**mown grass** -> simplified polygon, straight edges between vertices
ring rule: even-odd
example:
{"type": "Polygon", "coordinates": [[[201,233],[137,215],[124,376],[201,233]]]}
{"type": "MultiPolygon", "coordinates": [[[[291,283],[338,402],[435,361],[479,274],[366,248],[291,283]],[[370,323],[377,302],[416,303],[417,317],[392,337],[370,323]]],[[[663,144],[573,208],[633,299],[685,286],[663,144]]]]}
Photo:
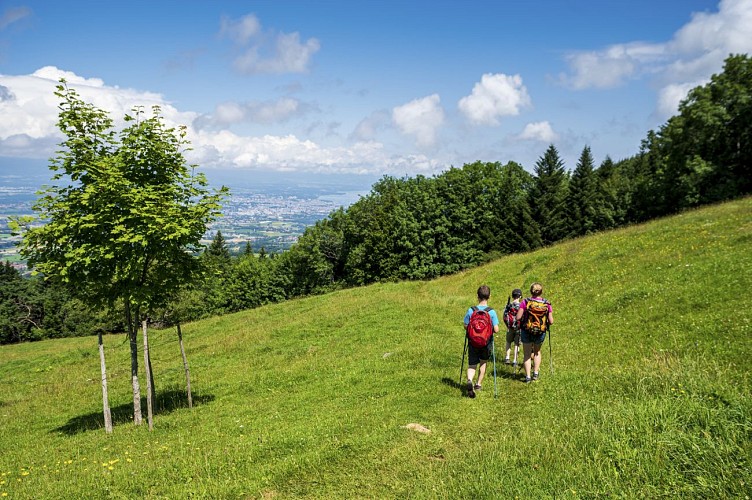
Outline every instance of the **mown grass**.
{"type": "Polygon", "coordinates": [[[95,338],[64,339],[0,347],[0,493],[16,498],[291,498],[437,498],[748,497],[752,491],[752,410],[749,360],[751,353],[752,199],[744,199],[625,229],[571,241],[532,253],[507,257],[480,268],[430,282],[387,283],[279,304],[183,326],[192,375],[195,408],[186,408],[181,360],[174,331],[152,331],[152,351],[159,402],[154,431],[132,425],[128,345],[120,335],[105,338],[111,404],[116,425],[112,436],[102,430],[99,363],[95,338]],[[463,344],[462,317],[482,282],[492,286],[491,306],[502,308],[512,287],[526,288],[535,279],[543,282],[556,311],[552,336],[553,374],[546,342],[541,381],[527,386],[499,364],[497,400],[489,377],[477,399],[462,398],[458,383],[463,344]],[[415,422],[432,430],[428,435],[404,427],[415,422]]]}

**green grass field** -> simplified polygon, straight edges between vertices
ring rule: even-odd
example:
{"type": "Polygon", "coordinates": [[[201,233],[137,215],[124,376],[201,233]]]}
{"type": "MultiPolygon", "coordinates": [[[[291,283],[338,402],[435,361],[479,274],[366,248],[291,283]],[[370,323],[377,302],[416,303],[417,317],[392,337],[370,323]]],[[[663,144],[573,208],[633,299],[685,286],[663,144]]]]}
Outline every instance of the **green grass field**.
{"type": "Polygon", "coordinates": [[[99,361],[95,336],[0,347],[0,495],[15,498],[554,498],[634,497],[748,498],[752,493],[752,388],[751,379],[752,199],[748,198],[495,261],[485,266],[434,281],[380,284],[271,306],[183,326],[191,372],[195,408],[187,409],[180,355],[174,330],[151,331],[153,363],[159,402],[154,431],[132,424],[129,352],[124,336],[105,337],[114,433],[108,436],[103,429],[99,361]],[[545,342],[541,380],[526,386],[499,363],[497,399],[490,377],[476,399],[463,398],[458,384],[463,345],[462,318],[480,283],[492,286],[491,306],[502,309],[512,287],[527,288],[534,279],[543,282],[556,314],[551,344],[545,342]],[[415,422],[431,431],[422,434],[405,427],[415,422]]]}

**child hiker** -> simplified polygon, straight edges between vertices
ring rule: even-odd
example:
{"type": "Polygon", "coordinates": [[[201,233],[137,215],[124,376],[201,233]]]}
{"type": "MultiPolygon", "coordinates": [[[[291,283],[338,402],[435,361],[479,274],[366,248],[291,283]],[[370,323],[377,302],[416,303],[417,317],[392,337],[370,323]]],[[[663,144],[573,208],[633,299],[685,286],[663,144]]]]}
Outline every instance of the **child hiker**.
{"type": "Polygon", "coordinates": [[[525,383],[538,380],[541,361],[541,347],[545,339],[548,326],[553,323],[553,316],[551,303],[542,297],[543,286],[536,282],[531,285],[530,290],[532,296],[521,301],[519,310],[517,314],[517,319],[521,324],[521,338],[524,350],[524,359],[523,364],[525,372],[525,383]],[[533,372],[531,378],[531,357],[533,366],[533,372]]]}
{"type": "Polygon", "coordinates": [[[468,336],[468,358],[467,381],[467,395],[471,398],[475,397],[475,391],[482,389],[482,382],[485,375],[487,363],[491,354],[490,350],[493,346],[493,334],[499,332],[499,322],[497,314],[493,309],[488,306],[488,301],[490,297],[490,287],[483,285],[477,290],[478,305],[469,308],[464,318],[464,322],[468,336]],[[470,332],[468,328],[472,320],[475,324],[474,314],[477,314],[476,310],[485,311],[489,314],[485,317],[491,320],[491,325],[486,324],[488,330],[484,339],[484,346],[476,346],[470,337],[470,332]],[[477,366],[479,365],[477,383],[473,383],[477,366]]]}
{"type": "Polygon", "coordinates": [[[520,301],[522,294],[521,289],[513,289],[511,296],[513,301],[506,305],[503,315],[503,320],[507,327],[506,342],[506,352],[504,362],[506,365],[510,364],[510,356],[513,343],[514,345],[514,355],[512,365],[516,369],[518,361],[518,354],[521,346],[520,323],[517,319],[517,314],[520,307],[520,301]]]}

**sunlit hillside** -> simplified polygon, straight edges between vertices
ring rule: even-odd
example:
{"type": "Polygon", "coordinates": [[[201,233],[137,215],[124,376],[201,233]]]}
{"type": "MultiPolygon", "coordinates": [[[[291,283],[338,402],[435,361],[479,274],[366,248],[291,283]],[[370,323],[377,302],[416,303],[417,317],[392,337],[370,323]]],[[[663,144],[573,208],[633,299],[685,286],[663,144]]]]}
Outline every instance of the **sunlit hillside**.
{"type": "Polygon", "coordinates": [[[0,495],[16,498],[488,498],[696,497],[743,498],[752,492],[752,386],[751,379],[752,199],[747,198],[639,225],[566,242],[530,253],[510,256],[466,272],[428,282],[386,283],[303,299],[183,325],[195,407],[186,408],[182,362],[174,329],[151,333],[158,404],[154,431],[131,424],[130,349],[124,336],[107,336],[105,342],[114,431],[110,436],[103,431],[99,360],[95,337],[0,346],[0,495]],[[492,287],[491,306],[502,309],[512,288],[527,288],[532,281],[541,281],[554,308],[555,326],[545,345],[541,380],[526,386],[506,365],[497,365],[498,398],[494,398],[492,374],[475,400],[463,396],[458,383],[463,349],[462,318],[480,283],[492,287]]]}

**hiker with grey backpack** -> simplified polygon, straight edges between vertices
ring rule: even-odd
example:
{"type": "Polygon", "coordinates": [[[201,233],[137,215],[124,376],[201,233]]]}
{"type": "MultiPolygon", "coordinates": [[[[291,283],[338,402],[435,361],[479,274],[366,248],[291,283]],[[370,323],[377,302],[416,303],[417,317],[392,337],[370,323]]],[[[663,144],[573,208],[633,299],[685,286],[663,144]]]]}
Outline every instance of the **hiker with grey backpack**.
{"type": "Polygon", "coordinates": [[[464,322],[466,333],[466,346],[468,357],[466,392],[468,397],[472,398],[476,397],[476,391],[482,390],[482,383],[486,372],[487,362],[493,354],[493,335],[499,331],[499,321],[497,313],[487,304],[490,297],[490,288],[484,284],[477,290],[478,305],[469,308],[464,318],[464,322]],[[477,382],[473,382],[477,367],[478,373],[477,382]]]}
{"type": "Polygon", "coordinates": [[[507,328],[504,364],[508,365],[512,364],[513,370],[516,370],[518,363],[518,356],[521,345],[521,340],[520,323],[516,317],[520,307],[520,300],[523,292],[519,289],[513,289],[511,296],[511,301],[508,297],[508,302],[504,310],[503,316],[503,320],[507,328]],[[514,344],[513,361],[510,358],[514,344]]]}
{"type": "Polygon", "coordinates": [[[553,322],[553,315],[551,303],[542,297],[543,287],[540,283],[534,282],[530,288],[531,297],[522,300],[516,317],[521,326],[521,336],[524,352],[523,366],[525,371],[525,384],[538,380],[541,361],[541,348],[549,329],[553,322]],[[531,374],[531,363],[532,365],[532,377],[531,374]]]}

